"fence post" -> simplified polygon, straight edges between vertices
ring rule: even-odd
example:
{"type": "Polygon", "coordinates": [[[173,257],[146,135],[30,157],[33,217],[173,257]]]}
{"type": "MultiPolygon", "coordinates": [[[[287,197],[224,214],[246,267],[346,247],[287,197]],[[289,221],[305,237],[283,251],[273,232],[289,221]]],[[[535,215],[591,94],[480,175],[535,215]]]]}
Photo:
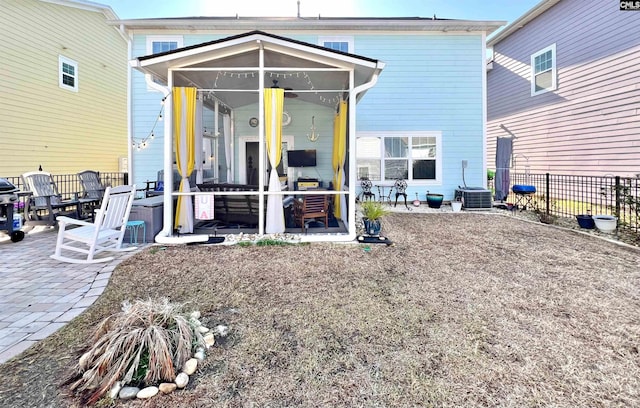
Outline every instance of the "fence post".
{"type": "Polygon", "coordinates": [[[615,216],[620,219],[620,210],[621,206],[620,199],[621,193],[620,176],[615,176],[615,216]]]}
{"type": "Polygon", "coordinates": [[[546,214],[550,214],[550,174],[546,172],[546,183],[545,194],[546,210],[546,214]]]}

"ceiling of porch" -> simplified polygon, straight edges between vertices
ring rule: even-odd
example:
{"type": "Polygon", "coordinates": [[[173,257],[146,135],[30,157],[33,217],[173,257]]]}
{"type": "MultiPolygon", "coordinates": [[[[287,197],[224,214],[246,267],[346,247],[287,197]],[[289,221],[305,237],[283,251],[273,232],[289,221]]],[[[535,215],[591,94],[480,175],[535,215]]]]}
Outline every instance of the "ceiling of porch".
{"type": "Polygon", "coordinates": [[[277,86],[286,90],[285,97],[316,104],[333,107],[349,89],[349,71],[354,70],[354,87],[367,82],[380,72],[384,64],[368,58],[338,52],[321,47],[260,32],[256,32],[158,54],[139,58],[131,62],[135,68],[154,77],[164,83],[168,83],[168,73],[170,69],[174,71],[173,86],[195,86],[232,108],[242,107],[257,102],[260,85],[260,49],[264,49],[264,87],[277,86]]]}

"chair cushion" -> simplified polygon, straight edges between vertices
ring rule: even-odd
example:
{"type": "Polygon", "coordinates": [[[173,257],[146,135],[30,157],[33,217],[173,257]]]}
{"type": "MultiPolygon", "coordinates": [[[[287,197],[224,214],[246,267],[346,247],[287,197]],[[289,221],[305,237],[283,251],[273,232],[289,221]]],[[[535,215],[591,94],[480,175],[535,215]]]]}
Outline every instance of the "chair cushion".
{"type": "Polygon", "coordinates": [[[531,194],[536,192],[536,187],[531,185],[513,185],[512,190],[514,193],[519,194],[531,194]]]}

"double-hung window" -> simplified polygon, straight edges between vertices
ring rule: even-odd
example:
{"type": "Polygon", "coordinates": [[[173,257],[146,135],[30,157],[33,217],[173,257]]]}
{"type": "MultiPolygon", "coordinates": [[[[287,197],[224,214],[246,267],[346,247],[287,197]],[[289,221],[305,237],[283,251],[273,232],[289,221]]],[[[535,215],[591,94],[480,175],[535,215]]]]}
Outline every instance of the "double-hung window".
{"type": "Polygon", "coordinates": [[[556,57],[556,44],[554,44],[537,52],[531,56],[531,94],[532,96],[555,90],[557,86],[556,57]]]}
{"type": "Polygon", "coordinates": [[[441,131],[416,131],[414,132],[367,132],[359,133],[356,143],[356,166],[358,179],[366,177],[372,180],[389,181],[400,179],[429,183],[436,183],[441,181],[441,131]]]}
{"type": "Polygon", "coordinates": [[[71,91],[78,92],[78,64],[77,62],[63,56],[59,55],[59,84],[60,88],[66,89],[71,91]]]}
{"type": "Polygon", "coordinates": [[[324,47],[343,52],[348,53],[353,53],[353,37],[347,36],[323,36],[318,38],[318,44],[324,47]]]}

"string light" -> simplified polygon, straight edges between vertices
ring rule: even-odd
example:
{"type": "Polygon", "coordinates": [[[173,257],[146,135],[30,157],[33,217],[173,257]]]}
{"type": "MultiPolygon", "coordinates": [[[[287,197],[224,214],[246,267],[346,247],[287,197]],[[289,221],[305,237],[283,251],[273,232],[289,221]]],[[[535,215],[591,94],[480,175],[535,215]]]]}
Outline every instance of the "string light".
{"type": "Polygon", "coordinates": [[[136,148],[137,151],[147,148],[150,145],[149,140],[153,140],[155,137],[155,129],[158,123],[162,121],[166,98],[172,94],[170,92],[168,95],[162,98],[161,102],[161,106],[160,110],[152,127],[148,135],[144,138],[140,139],[132,138],[132,147],[136,148]]]}
{"type": "MultiPolygon", "coordinates": [[[[315,91],[314,93],[318,98],[321,103],[332,105],[337,107],[341,99],[340,95],[331,98],[327,98],[319,94],[308,73],[306,72],[294,72],[286,73],[268,72],[269,78],[281,79],[294,78],[300,78],[302,74],[302,79],[306,80],[309,90],[315,91]]],[[[247,72],[234,72],[218,71],[215,79],[213,88],[218,88],[218,81],[220,77],[241,78],[248,78],[249,74],[254,79],[256,75],[255,71],[247,72]]]]}

